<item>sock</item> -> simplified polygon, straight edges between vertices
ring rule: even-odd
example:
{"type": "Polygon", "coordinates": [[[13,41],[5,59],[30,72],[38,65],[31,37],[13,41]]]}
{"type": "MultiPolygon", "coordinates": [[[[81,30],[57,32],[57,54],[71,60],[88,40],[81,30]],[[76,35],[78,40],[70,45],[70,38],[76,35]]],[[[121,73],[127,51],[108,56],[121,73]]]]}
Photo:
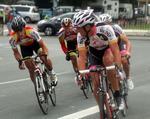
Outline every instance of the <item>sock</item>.
{"type": "Polygon", "coordinates": [[[55,74],[54,70],[52,69],[52,70],[48,72],[51,74],[55,74]]]}

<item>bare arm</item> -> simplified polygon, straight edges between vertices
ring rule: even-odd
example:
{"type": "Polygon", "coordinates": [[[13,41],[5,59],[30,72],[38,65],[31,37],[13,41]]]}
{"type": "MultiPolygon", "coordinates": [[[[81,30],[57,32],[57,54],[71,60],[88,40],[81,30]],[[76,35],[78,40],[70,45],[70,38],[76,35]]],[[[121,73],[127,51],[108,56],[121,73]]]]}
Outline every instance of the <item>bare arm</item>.
{"type": "Polygon", "coordinates": [[[79,52],[78,66],[78,70],[80,71],[81,70],[85,70],[87,68],[85,67],[86,61],[86,50],[82,50],[80,51],[79,52]]]}
{"type": "Polygon", "coordinates": [[[127,37],[121,38],[121,40],[126,44],[127,54],[127,58],[128,58],[132,57],[130,56],[131,46],[130,42],[127,37]]]}
{"type": "Polygon", "coordinates": [[[48,49],[46,45],[43,40],[42,38],[39,42],[39,44],[42,48],[42,49],[47,55],[48,57],[49,54],[48,49]]]}
{"type": "Polygon", "coordinates": [[[111,50],[114,57],[114,63],[115,61],[118,65],[120,69],[121,65],[121,57],[119,49],[118,44],[116,41],[115,43],[113,43],[109,45],[111,50]]]}
{"type": "MultiPolygon", "coordinates": [[[[21,59],[21,56],[17,48],[13,49],[15,59],[18,61],[18,58],[21,59]]],[[[23,61],[22,64],[18,67],[22,70],[25,69],[23,61]]]]}

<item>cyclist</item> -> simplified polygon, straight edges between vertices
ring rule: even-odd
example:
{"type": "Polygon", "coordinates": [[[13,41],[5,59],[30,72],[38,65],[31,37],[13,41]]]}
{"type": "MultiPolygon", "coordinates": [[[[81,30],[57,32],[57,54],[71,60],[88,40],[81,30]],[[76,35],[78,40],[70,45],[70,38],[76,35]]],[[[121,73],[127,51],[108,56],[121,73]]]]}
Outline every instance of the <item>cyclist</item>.
{"type": "MultiPolygon", "coordinates": [[[[40,57],[40,58],[46,66],[48,68],[50,77],[51,80],[53,85],[56,86],[57,84],[57,78],[55,73],[53,69],[51,60],[48,55],[48,49],[46,45],[43,41],[38,32],[33,28],[29,26],[26,26],[26,22],[25,21],[21,16],[18,16],[14,18],[11,24],[13,32],[10,34],[9,38],[9,42],[12,48],[14,55],[15,58],[18,62],[18,58],[21,59],[21,55],[22,55],[23,58],[26,58],[33,55],[33,51],[40,55],[43,54],[43,50],[47,55],[47,62],[44,57],[40,57]],[[17,45],[20,45],[21,53],[22,54],[20,54],[18,50],[17,45]]],[[[27,60],[23,63],[23,61],[19,67],[21,70],[25,69],[24,64],[25,62],[25,64],[29,71],[32,82],[34,82],[34,66],[31,60],[27,60]]]]}
{"type": "MultiPolygon", "coordinates": [[[[79,71],[81,70],[85,70],[86,56],[86,45],[87,43],[89,47],[88,48],[89,56],[90,68],[95,68],[96,65],[100,65],[109,66],[113,65],[113,62],[117,62],[117,63],[120,68],[121,64],[121,58],[117,42],[117,39],[113,30],[109,25],[102,25],[98,23],[95,23],[96,17],[93,12],[93,10],[81,10],[81,11],[75,14],[73,20],[73,25],[77,27],[76,29],[78,33],[77,38],[78,48],[79,56],[78,63],[78,67],[79,71]]],[[[113,74],[115,74],[115,70],[110,70],[106,73],[108,73],[108,78],[114,90],[114,95],[116,99],[118,108],[119,110],[123,110],[125,105],[122,97],[119,91],[119,89],[118,78],[113,74]]],[[[99,81],[98,73],[91,73],[91,76],[93,80],[94,86],[94,96],[98,104],[99,104],[99,98],[97,94],[98,88],[97,90],[97,86],[99,81]]],[[[82,74],[80,74],[80,78],[79,78],[81,81],[82,74]]]]}
{"type": "Polygon", "coordinates": [[[128,55],[126,56],[128,57],[125,57],[121,58],[121,60],[123,67],[124,70],[126,75],[127,83],[129,90],[132,90],[134,87],[134,85],[130,77],[130,72],[129,74],[130,68],[130,66],[127,60],[128,59],[132,56],[130,56],[131,46],[130,41],[128,39],[122,28],[117,24],[112,24],[112,19],[111,15],[107,14],[103,14],[99,16],[100,20],[100,22],[104,22],[112,26],[113,29],[115,33],[117,38],[118,38],[118,43],[120,52],[122,56],[128,55]]]}
{"type": "Polygon", "coordinates": [[[0,9],[0,24],[2,24],[2,36],[3,34],[5,21],[5,13],[3,9],[0,9]]]}
{"type": "Polygon", "coordinates": [[[72,19],[68,18],[63,18],[61,22],[62,29],[61,27],[60,31],[59,29],[58,38],[61,45],[61,47],[63,51],[66,55],[66,60],[69,61],[71,60],[73,66],[74,72],[77,67],[77,54],[75,50],[76,50],[77,42],[77,35],[76,30],[72,25],[72,19]],[[73,51],[69,53],[67,53],[65,52],[68,51],[73,51]]]}

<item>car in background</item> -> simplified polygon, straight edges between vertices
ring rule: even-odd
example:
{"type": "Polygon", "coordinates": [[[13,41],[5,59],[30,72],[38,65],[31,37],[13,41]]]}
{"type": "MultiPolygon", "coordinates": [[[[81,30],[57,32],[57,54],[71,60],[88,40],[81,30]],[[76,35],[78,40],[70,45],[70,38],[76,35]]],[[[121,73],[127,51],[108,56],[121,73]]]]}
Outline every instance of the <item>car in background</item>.
{"type": "Polygon", "coordinates": [[[40,18],[41,20],[45,18],[46,16],[47,18],[52,16],[52,12],[51,9],[39,8],[40,18]]]}
{"type": "Polygon", "coordinates": [[[34,22],[38,22],[40,19],[40,15],[37,7],[35,6],[20,5],[12,5],[10,6],[14,9],[16,9],[16,10],[24,19],[27,23],[34,22]]]}
{"type": "Polygon", "coordinates": [[[54,35],[58,32],[61,27],[61,21],[62,19],[67,17],[68,18],[74,19],[73,18],[73,17],[75,13],[76,12],[70,12],[68,13],[67,13],[53,17],[53,18],[46,19],[39,21],[37,26],[38,32],[44,32],[46,36],[49,36],[54,35]]]}
{"type": "Polygon", "coordinates": [[[26,1],[22,0],[24,1],[20,0],[16,2],[18,3],[16,4],[20,5],[24,5],[35,6],[35,2],[33,1],[26,1]]]}
{"type": "Polygon", "coordinates": [[[7,23],[9,16],[7,12],[7,11],[12,9],[11,8],[9,5],[1,4],[0,5],[0,9],[3,9],[5,12],[5,20],[7,23]]]}

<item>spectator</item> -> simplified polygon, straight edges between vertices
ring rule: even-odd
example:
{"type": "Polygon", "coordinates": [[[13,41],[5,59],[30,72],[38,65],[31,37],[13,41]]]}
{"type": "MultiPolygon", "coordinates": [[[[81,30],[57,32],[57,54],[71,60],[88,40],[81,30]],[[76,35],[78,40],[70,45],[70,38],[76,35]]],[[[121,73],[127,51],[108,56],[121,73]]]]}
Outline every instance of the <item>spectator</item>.
{"type": "Polygon", "coordinates": [[[13,17],[11,13],[11,12],[10,8],[7,12],[8,12],[8,17],[9,15],[8,19],[7,26],[9,32],[8,37],[10,35],[12,30],[11,27],[11,22],[13,17]]]}
{"type": "Polygon", "coordinates": [[[3,9],[0,9],[0,24],[2,24],[2,36],[3,34],[5,21],[5,13],[3,9]]]}

